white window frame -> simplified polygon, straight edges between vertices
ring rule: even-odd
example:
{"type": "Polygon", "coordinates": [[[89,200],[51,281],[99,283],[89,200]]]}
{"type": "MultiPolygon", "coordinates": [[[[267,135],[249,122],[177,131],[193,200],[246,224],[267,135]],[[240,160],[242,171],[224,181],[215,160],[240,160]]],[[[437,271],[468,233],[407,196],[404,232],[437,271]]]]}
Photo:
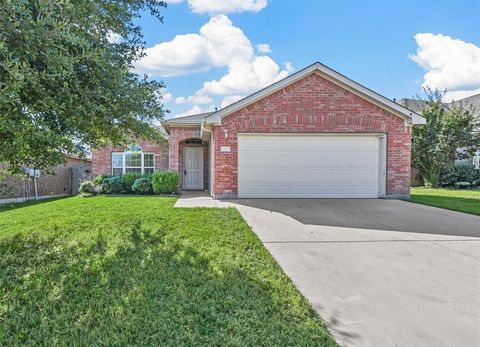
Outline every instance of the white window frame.
{"type": "Polygon", "coordinates": [[[141,154],[141,166],[130,167],[126,167],[126,153],[133,153],[131,152],[120,152],[116,151],[118,152],[112,152],[111,155],[111,170],[112,176],[114,173],[114,169],[122,169],[122,175],[126,173],[126,169],[141,169],[141,173],[143,174],[145,173],[145,169],[153,169],[153,172],[155,172],[155,153],[151,152],[137,152],[141,154]],[[122,165],[121,167],[113,165],[114,161],[113,160],[113,156],[116,154],[121,154],[122,156],[122,165]],[[144,158],[145,154],[148,154],[153,156],[153,166],[149,166],[145,167],[144,162],[144,158]]]}

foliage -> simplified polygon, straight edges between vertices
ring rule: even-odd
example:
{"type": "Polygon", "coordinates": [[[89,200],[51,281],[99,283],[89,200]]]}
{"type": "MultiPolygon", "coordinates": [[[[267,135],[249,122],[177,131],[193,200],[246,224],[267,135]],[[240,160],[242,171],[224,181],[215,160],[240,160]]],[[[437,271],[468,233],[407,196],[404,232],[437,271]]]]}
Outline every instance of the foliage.
{"type": "Polygon", "coordinates": [[[433,90],[425,89],[428,99],[426,102],[428,107],[424,110],[422,114],[427,120],[427,124],[413,127],[412,148],[412,160],[413,166],[419,169],[420,175],[426,186],[438,187],[440,180],[440,173],[445,166],[453,163],[455,159],[464,159],[472,156],[477,148],[480,144],[480,136],[474,133],[474,116],[472,112],[466,108],[462,108],[457,106],[452,109],[448,109],[441,101],[443,94],[433,90]]]}
{"type": "Polygon", "coordinates": [[[149,178],[140,178],[136,180],[135,180],[131,188],[134,193],[139,194],[150,194],[153,192],[152,187],[152,180],[149,178]]]}
{"type": "Polygon", "coordinates": [[[152,174],[145,174],[129,172],[122,175],[122,179],[124,187],[125,192],[130,193],[133,191],[132,188],[133,185],[136,180],[142,178],[151,178],[152,174]]]}
{"type": "Polygon", "coordinates": [[[467,190],[441,189],[413,188],[411,191],[411,201],[427,205],[473,214],[480,216],[480,190],[471,189],[467,190]]]}
{"type": "Polygon", "coordinates": [[[443,168],[441,172],[440,179],[440,186],[454,186],[458,182],[468,182],[474,185],[480,185],[480,170],[475,169],[474,165],[450,165],[443,168]]]}
{"type": "Polygon", "coordinates": [[[95,184],[99,185],[103,184],[104,179],[109,177],[113,177],[110,175],[100,175],[96,177],[95,177],[93,181],[95,184]]]}
{"type": "Polygon", "coordinates": [[[74,346],[110,345],[127,346],[143,345],[158,346],[336,346],[325,326],[235,209],[173,209],[176,199],[153,197],[115,197],[101,196],[88,199],[71,198],[28,205],[0,213],[0,314],[0,346],[56,346],[65,341],[74,346]]]}
{"type": "Polygon", "coordinates": [[[79,192],[81,193],[94,194],[96,193],[95,188],[95,183],[91,181],[85,181],[80,184],[79,192]]]}
{"type": "Polygon", "coordinates": [[[5,196],[10,196],[13,192],[13,186],[7,182],[7,178],[11,177],[11,176],[6,169],[0,168],[0,196],[7,197],[5,196]]]}
{"type": "Polygon", "coordinates": [[[103,191],[107,194],[119,194],[124,193],[123,182],[121,177],[119,176],[113,176],[111,177],[105,178],[102,185],[103,187],[103,191]]]}
{"type": "Polygon", "coordinates": [[[179,181],[179,176],[177,172],[169,171],[161,171],[155,172],[152,176],[152,184],[153,190],[155,194],[165,194],[176,193],[178,189],[179,181]]]}
{"type": "Polygon", "coordinates": [[[135,23],[141,14],[149,12],[161,20],[160,11],[167,3],[156,0],[43,0],[1,1],[0,10],[0,149],[0,162],[10,163],[9,170],[19,172],[21,164],[44,170],[64,161],[65,154],[83,155],[84,150],[81,144],[97,148],[109,143],[119,144],[124,142],[128,136],[140,137],[149,140],[160,140],[162,135],[150,125],[153,121],[162,119],[164,112],[161,102],[160,92],[163,82],[151,81],[134,73],[133,63],[144,55],[144,45],[140,27],[135,23]],[[120,35],[122,39],[116,42],[108,39],[112,33],[120,35]]]}

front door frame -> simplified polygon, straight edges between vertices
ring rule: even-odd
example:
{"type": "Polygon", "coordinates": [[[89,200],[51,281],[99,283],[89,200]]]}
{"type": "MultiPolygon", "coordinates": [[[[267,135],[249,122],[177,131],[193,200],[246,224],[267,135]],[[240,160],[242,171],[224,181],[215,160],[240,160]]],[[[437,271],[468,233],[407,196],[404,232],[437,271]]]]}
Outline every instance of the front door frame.
{"type": "Polygon", "coordinates": [[[204,190],[204,147],[202,146],[185,146],[183,149],[183,170],[182,174],[183,190],[204,190]],[[187,187],[186,184],[187,169],[186,160],[186,156],[185,154],[186,150],[191,150],[193,149],[197,150],[200,154],[200,176],[201,186],[197,187],[187,187]]]}

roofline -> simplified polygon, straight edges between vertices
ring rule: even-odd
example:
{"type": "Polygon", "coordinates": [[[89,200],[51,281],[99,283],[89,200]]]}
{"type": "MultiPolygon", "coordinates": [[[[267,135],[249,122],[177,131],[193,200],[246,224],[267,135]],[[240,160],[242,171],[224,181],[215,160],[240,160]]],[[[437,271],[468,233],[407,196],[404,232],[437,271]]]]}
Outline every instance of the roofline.
{"type": "Polygon", "coordinates": [[[206,121],[212,124],[220,124],[223,117],[249,105],[258,100],[275,92],[276,91],[289,85],[312,73],[318,73],[331,82],[339,85],[357,95],[372,102],[378,106],[383,108],[405,119],[406,125],[425,124],[426,120],[422,116],[362,85],[352,80],[338,72],[324,65],[317,61],[310,65],[285,78],[274,83],[206,117],[206,121]]]}

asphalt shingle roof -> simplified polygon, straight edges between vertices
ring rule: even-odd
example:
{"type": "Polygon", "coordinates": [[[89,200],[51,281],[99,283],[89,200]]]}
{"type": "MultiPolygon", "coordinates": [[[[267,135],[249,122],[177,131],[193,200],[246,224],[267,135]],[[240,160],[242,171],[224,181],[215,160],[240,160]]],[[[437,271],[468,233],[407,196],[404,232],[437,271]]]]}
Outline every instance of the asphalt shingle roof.
{"type": "Polygon", "coordinates": [[[191,115],[181,117],[177,117],[169,119],[168,119],[164,122],[168,125],[173,123],[178,124],[201,124],[202,121],[208,116],[214,112],[206,112],[204,113],[203,113],[191,115]]]}

